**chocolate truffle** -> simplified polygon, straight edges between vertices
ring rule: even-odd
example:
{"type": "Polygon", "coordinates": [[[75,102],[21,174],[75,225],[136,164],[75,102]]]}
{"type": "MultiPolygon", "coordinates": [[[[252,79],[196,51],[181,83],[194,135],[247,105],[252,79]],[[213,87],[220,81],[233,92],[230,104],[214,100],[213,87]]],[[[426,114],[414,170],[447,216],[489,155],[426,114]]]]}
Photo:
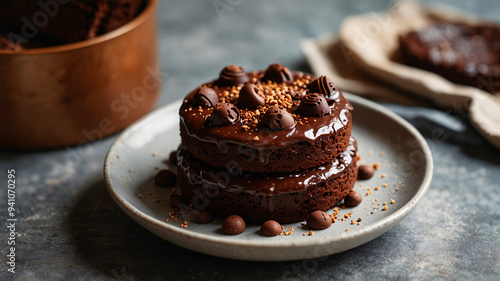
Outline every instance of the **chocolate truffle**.
{"type": "Polygon", "coordinates": [[[240,216],[236,215],[231,215],[225,219],[222,225],[222,231],[227,234],[231,235],[235,235],[240,234],[244,232],[246,228],[246,225],[244,221],[240,216]]]}
{"type": "Polygon", "coordinates": [[[230,103],[223,102],[218,104],[217,104],[208,119],[209,123],[215,126],[226,126],[231,125],[237,123],[240,119],[240,113],[238,108],[234,105],[230,103]]]}
{"type": "Polygon", "coordinates": [[[269,127],[273,131],[279,131],[293,128],[295,124],[294,119],[288,111],[282,107],[276,106],[271,106],[266,112],[262,118],[262,123],[269,127]]]}
{"type": "Polygon", "coordinates": [[[265,100],[263,96],[264,95],[262,91],[255,84],[251,83],[246,83],[241,89],[239,93],[238,104],[240,106],[242,106],[249,109],[254,109],[265,104],[265,100]]]}
{"type": "Polygon", "coordinates": [[[331,98],[332,96],[336,91],[336,89],[333,82],[330,81],[327,77],[323,75],[311,82],[308,86],[308,88],[311,92],[316,93],[320,93],[327,98],[331,98]]]}
{"type": "Polygon", "coordinates": [[[165,169],[158,171],[155,177],[155,184],[161,186],[171,186],[175,185],[177,180],[176,176],[172,171],[165,169]]]}
{"type": "Polygon", "coordinates": [[[182,204],[183,201],[181,196],[178,194],[171,194],[170,198],[169,199],[170,206],[175,209],[175,208],[179,208],[182,204]]]}
{"type": "Polygon", "coordinates": [[[353,190],[352,189],[344,199],[344,204],[348,207],[354,207],[358,205],[362,202],[362,198],[360,194],[357,192],[353,190]]]}
{"type": "Polygon", "coordinates": [[[198,212],[195,217],[196,222],[200,224],[205,224],[211,221],[212,219],[212,215],[211,213],[204,209],[198,212]]]}
{"type": "Polygon", "coordinates": [[[290,96],[291,96],[293,100],[300,100],[304,98],[306,94],[306,91],[304,90],[291,90],[290,92],[290,96]]]}
{"type": "Polygon", "coordinates": [[[221,72],[218,79],[217,84],[220,86],[239,86],[249,81],[249,78],[241,66],[231,65],[230,66],[226,66],[221,72]]]}
{"type": "Polygon", "coordinates": [[[174,165],[177,165],[177,151],[172,151],[169,155],[169,162],[174,165]]]}
{"type": "Polygon", "coordinates": [[[298,109],[299,113],[303,116],[318,117],[322,117],[330,114],[331,110],[324,96],[318,93],[311,93],[306,95],[304,99],[302,100],[298,109]]]}
{"type": "Polygon", "coordinates": [[[293,82],[293,76],[288,69],[280,64],[271,64],[267,69],[264,74],[264,75],[261,80],[262,81],[270,81],[280,83],[289,83],[293,82]]]}
{"type": "Polygon", "coordinates": [[[212,107],[219,103],[219,99],[217,94],[215,90],[209,87],[205,87],[198,88],[198,90],[194,95],[192,101],[194,104],[199,106],[206,107],[212,107]]]}
{"type": "Polygon", "coordinates": [[[361,165],[359,166],[358,175],[359,179],[368,179],[374,176],[374,171],[375,171],[373,166],[372,165],[368,165],[364,164],[366,165],[361,165]]]}
{"type": "Polygon", "coordinates": [[[261,225],[260,231],[263,235],[268,236],[276,236],[280,234],[282,230],[281,226],[277,221],[273,220],[268,220],[261,225]]]}
{"type": "Polygon", "coordinates": [[[321,230],[321,229],[325,229],[331,226],[332,224],[332,220],[330,216],[326,212],[320,211],[319,210],[312,213],[311,214],[307,220],[307,224],[310,229],[321,230]]]}

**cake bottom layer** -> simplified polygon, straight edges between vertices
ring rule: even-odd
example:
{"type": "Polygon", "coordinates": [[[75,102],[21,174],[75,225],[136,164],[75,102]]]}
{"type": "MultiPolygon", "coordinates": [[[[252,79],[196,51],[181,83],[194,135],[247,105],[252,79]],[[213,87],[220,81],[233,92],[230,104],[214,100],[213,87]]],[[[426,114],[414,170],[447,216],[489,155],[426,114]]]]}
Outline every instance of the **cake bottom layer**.
{"type": "Polygon", "coordinates": [[[181,146],[178,151],[178,180],[184,198],[193,204],[195,208],[200,209],[206,208],[220,215],[225,216],[236,214],[241,216],[249,223],[261,223],[267,220],[272,219],[282,223],[294,222],[306,219],[313,211],[320,210],[325,211],[331,208],[344,199],[348,192],[353,188],[357,178],[356,153],[357,149],[355,140],[351,138],[349,147],[330,163],[306,170],[288,173],[250,173],[233,168],[223,169],[207,165],[196,158],[181,146]]]}

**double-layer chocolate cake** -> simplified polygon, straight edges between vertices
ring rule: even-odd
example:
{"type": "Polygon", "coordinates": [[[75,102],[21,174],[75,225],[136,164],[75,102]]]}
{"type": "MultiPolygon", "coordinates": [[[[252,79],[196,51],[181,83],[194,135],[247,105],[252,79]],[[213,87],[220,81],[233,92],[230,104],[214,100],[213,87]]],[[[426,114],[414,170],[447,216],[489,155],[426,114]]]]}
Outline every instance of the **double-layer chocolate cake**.
{"type": "Polygon", "coordinates": [[[353,108],[331,81],[325,76],[314,78],[308,74],[290,70],[279,64],[272,64],[264,71],[245,72],[241,67],[233,65],[223,68],[218,79],[201,85],[186,97],[180,109],[180,127],[182,143],[178,150],[178,177],[183,196],[198,208],[206,208],[221,215],[238,214],[247,221],[259,223],[272,219],[282,223],[304,220],[314,211],[329,209],[342,200],[353,187],[357,177],[356,159],[357,145],[351,134],[351,112],[353,108]]]}

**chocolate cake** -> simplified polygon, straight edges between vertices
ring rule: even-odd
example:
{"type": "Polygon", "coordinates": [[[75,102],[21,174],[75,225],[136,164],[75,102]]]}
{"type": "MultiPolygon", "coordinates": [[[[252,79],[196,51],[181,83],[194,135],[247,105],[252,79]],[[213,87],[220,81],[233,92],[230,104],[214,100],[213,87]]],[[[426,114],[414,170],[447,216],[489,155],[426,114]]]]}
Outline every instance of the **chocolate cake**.
{"type": "MultiPolygon", "coordinates": [[[[1,1],[0,6],[0,41],[10,40],[15,47],[20,45],[24,48],[34,48],[58,45],[76,42],[92,38],[111,31],[123,25],[133,19],[144,7],[146,0],[85,0],[51,1],[20,0],[16,1],[1,1]]],[[[20,51],[8,44],[0,44],[0,49],[20,51]]]]}
{"type": "Polygon", "coordinates": [[[236,161],[240,169],[255,172],[280,172],[297,171],[310,168],[333,161],[348,146],[351,133],[351,113],[352,107],[342,95],[324,75],[314,81],[310,75],[299,72],[290,72],[285,68],[290,81],[283,81],[280,76],[268,78],[272,70],[281,66],[272,65],[266,72],[260,71],[245,73],[242,69],[235,66],[228,67],[222,71],[219,79],[203,85],[196,89],[187,96],[180,110],[181,121],[180,127],[183,144],[194,156],[208,164],[224,168],[230,161],[236,161]],[[231,72],[233,68],[236,74],[246,77],[240,81],[227,82],[224,75],[231,72]],[[234,121],[223,117],[218,120],[217,113],[230,111],[234,106],[234,121]],[[268,109],[272,107],[281,112],[272,113],[268,109]]]}
{"type": "Polygon", "coordinates": [[[489,92],[494,92],[500,90],[500,27],[492,25],[473,26],[461,23],[439,23],[422,30],[409,32],[399,38],[401,52],[407,64],[436,73],[455,83],[476,87],[489,92]]]}
{"type": "Polygon", "coordinates": [[[357,177],[356,158],[356,142],[351,136],[351,112],[353,108],[329,79],[324,76],[315,78],[308,74],[290,70],[279,64],[272,64],[264,71],[245,72],[241,67],[233,65],[224,68],[216,80],[203,84],[188,94],[180,108],[180,125],[182,144],[178,151],[178,177],[183,196],[197,207],[206,207],[222,215],[237,214],[250,222],[261,222],[271,219],[281,223],[302,220],[315,210],[327,210],[342,200],[352,188],[357,177]]]}

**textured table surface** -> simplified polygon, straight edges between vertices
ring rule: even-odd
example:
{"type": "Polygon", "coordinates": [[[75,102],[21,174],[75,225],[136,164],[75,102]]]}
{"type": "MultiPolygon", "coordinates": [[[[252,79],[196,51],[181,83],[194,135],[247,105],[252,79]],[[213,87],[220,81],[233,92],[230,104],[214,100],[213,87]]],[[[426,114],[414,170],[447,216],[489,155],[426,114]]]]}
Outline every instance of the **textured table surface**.
{"type": "MultiPolygon", "coordinates": [[[[400,280],[445,279],[500,280],[500,154],[472,129],[466,116],[458,111],[403,106],[394,104],[383,104],[409,121],[424,135],[432,151],[435,168],[433,181],[425,198],[412,214],[394,228],[371,242],[346,252],[319,259],[292,262],[264,263],[226,260],[192,252],[168,243],[141,228],[121,211],[108,194],[103,181],[103,164],[105,154],[117,135],[77,148],[65,148],[33,152],[0,151],[0,219],[7,222],[7,169],[16,169],[18,222],[16,246],[16,274],[8,273],[6,264],[8,228],[0,228],[1,266],[0,279],[42,280],[135,279],[215,280],[228,279],[255,280],[315,280],[338,279],[400,280]]],[[[159,11],[160,50],[164,82],[158,107],[177,100],[199,84],[215,77],[222,67],[229,64],[237,64],[249,69],[264,69],[270,62],[279,62],[292,68],[310,71],[300,49],[300,41],[336,31],[347,15],[386,9],[388,1],[281,1],[217,0],[212,1],[161,1],[159,11]]],[[[500,23],[500,6],[497,1],[449,1],[443,2],[500,23]]]]}

